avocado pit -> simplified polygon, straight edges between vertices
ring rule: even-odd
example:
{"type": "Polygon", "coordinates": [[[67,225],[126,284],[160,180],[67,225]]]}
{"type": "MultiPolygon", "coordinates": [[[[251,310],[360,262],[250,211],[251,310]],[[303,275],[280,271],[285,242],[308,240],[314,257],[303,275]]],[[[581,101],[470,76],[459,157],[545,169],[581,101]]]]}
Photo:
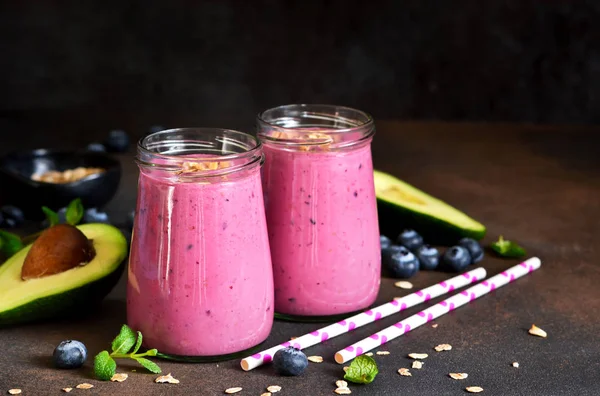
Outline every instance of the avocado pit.
{"type": "Polygon", "coordinates": [[[28,253],[22,265],[21,276],[22,280],[26,280],[40,278],[60,273],[88,263],[95,257],[96,253],[92,243],[79,229],[71,225],[65,224],[59,224],[46,229],[33,244],[28,253]]]}

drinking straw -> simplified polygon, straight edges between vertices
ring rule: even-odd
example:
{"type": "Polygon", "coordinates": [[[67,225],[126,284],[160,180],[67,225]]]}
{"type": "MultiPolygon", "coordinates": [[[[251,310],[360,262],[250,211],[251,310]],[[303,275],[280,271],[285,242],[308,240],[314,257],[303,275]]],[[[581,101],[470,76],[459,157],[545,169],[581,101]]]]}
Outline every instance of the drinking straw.
{"type": "Polygon", "coordinates": [[[478,268],[400,298],[396,298],[391,301],[348,318],[299,337],[275,346],[241,360],[241,366],[243,370],[248,371],[267,363],[271,362],[273,355],[279,350],[291,346],[302,349],[315,345],[326,340],[348,332],[360,327],[419,304],[429,301],[429,300],[485,278],[486,272],[484,268],[478,268]]]}
{"type": "Polygon", "coordinates": [[[422,311],[349,346],[339,351],[335,355],[335,361],[340,364],[344,363],[368,351],[378,347],[426,323],[484,295],[521,277],[541,267],[541,262],[539,258],[533,257],[503,272],[473,286],[442,301],[422,311]]]}

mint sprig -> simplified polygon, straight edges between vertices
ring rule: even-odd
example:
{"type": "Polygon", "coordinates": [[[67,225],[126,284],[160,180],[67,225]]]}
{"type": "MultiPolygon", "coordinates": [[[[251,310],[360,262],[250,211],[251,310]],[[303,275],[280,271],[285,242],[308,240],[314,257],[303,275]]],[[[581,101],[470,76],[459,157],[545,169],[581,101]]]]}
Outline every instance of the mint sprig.
{"type": "Polygon", "coordinates": [[[117,365],[114,359],[124,358],[133,359],[149,371],[156,374],[161,373],[160,367],[155,363],[145,358],[147,356],[156,356],[158,352],[156,349],[151,349],[143,353],[137,353],[142,343],[142,336],[141,332],[134,332],[131,328],[126,325],[122,325],[120,333],[116,336],[111,345],[112,351],[111,353],[105,350],[96,355],[94,361],[94,374],[98,379],[106,381],[110,380],[115,373],[117,365]]]}
{"type": "Polygon", "coordinates": [[[49,224],[49,228],[60,223],[59,217],[57,213],[46,206],[42,206],[42,210],[46,216],[46,218],[49,224]]]}
{"type": "Polygon", "coordinates": [[[67,223],[74,226],[78,224],[82,220],[84,213],[84,208],[82,202],[80,198],[77,198],[71,201],[67,207],[65,217],[67,223]]]}
{"type": "Polygon", "coordinates": [[[368,356],[364,355],[360,355],[354,359],[347,370],[345,374],[344,379],[350,382],[362,384],[366,384],[371,383],[379,372],[375,360],[368,356]]]}
{"type": "Polygon", "coordinates": [[[520,246],[515,242],[509,240],[505,240],[501,235],[498,240],[490,245],[491,249],[498,255],[502,257],[517,258],[522,257],[526,255],[525,249],[520,246]]]}
{"type": "Polygon", "coordinates": [[[7,259],[12,256],[24,247],[21,238],[17,235],[0,229],[0,252],[5,259],[7,259]]]}

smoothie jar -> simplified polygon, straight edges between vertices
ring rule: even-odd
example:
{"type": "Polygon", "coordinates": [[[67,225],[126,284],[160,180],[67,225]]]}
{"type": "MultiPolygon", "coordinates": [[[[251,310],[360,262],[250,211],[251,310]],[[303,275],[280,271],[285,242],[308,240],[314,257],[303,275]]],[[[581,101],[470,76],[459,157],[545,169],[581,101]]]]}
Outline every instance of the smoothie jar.
{"type": "Polygon", "coordinates": [[[271,330],[274,314],[273,278],[261,183],[261,168],[264,158],[260,141],[248,134],[231,130],[186,128],[161,131],[143,138],[138,145],[137,162],[140,170],[136,211],[128,272],[127,295],[127,321],[130,327],[143,333],[144,347],[157,348],[161,357],[190,361],[224,360],[246,352],[266,339],[271,330]]]}
{"type": "Polygon", "coordinates": [[[274,275],[276,318],[305,321],[329,320],[366,308],[374,302],[379,291],[381,258],[376,199],[374,188],[371,142],[375,131],[374,122],[368,114],[354,109],[327,105],[287,105],[263,111],[258,117],[258,135],[263,143],[266,160],[263,170],[263,185],[274,275]]]}

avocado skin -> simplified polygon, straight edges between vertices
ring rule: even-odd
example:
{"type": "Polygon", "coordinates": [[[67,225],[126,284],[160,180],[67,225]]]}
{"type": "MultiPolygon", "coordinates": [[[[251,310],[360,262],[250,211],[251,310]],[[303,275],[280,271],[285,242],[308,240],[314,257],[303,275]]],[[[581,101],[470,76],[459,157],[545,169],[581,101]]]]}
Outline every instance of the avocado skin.
{"type": "Polygon", "coordinates": [[[443,220],[427,214],[416,212],[407,208],[389,202],[379,198],[378,197],[377,202],[380,233],[394,240],[401,233],[403,229],[413,229],[423,236],[425,243],[433,245],[451,246],[456,244],[462,237],[469,237],[480,241],[485,235],[486,231],[485,227],[476,230],[460,228],[443,220]]]}
{"type": "Polygon", "coordinates": [[[118,282],[122,275],[128,259],[128,255],[115,270],[106,276],[102,278],[72,290],[38,299],[21,306],[0,313],[0,327],[41,321],[43,320],[56,319],[79,315],[87,313],[97,304],[99,304],[114,287],[118,282]]]}

